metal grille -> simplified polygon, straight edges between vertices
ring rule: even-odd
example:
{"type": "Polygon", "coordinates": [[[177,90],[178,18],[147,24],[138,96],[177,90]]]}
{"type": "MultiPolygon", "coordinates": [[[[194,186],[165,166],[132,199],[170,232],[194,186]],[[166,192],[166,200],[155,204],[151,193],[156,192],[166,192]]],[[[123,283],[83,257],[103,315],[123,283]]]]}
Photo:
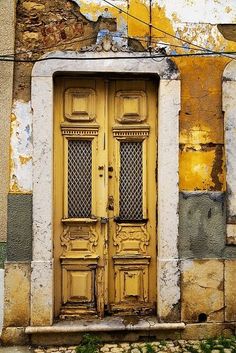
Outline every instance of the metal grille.
{"type": "Polygon", "coordinates": [[[143,174],[142,151],[142,142],[122,142],[120,145],[120,163],[121,167],[120,172],[120,189],[119,187],[120,195],[119,205],[120,209],[120,219],[127,220],[139,220],[143,218],[143,174]]]}
{"type": "Polygon", "coordinates": [[[68,147],[68,216],[71,218],[85,218],[91,216],[92,176],[92,148],[91,141],[77,140],[69,140],[68,147]]]}

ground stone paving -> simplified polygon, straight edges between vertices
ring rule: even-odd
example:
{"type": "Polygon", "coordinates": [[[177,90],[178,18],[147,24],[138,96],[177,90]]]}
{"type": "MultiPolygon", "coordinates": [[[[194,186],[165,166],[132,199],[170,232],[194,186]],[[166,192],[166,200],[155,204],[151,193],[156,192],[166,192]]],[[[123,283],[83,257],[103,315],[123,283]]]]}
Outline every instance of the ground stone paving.
{"type": "MultiPolygon", "coordinates": [[[[189,353],[204,353],[208,352],[215,353],[236,353],[235,345],[229,348],[225,348],[224,346],[215,344],[214,347],[210,348],[209,350],[201,349],[201,341],[189,341],[179,340],[177,341],[165,341],[149,342],[129,343],[109,344],[105,344],[100,347],[99,352],[104,353],[157,353],[178,353],[182,352],[189,353]]],[[[68,347],[55,347],[45,348],[39,347],[33,350],[34,353],[76,353],[76,346],[72,346],[68,347]]]]}

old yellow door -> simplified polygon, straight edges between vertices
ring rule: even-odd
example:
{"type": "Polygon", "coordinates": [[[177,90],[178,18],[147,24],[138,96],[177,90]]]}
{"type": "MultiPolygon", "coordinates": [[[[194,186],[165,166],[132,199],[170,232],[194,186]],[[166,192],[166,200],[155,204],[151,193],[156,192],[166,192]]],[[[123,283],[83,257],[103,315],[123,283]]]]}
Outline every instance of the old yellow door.
{"type": "Polygon", "coordinates": [[[126,315],[137,313],[144,315],[156,314],[156,241],[157,237],[156,210],[157,193],[156,184],[157,132],[157,83],[152,77],[80,77],[73,78],[59,77],[55,78],[54,108],[54,257],[55,279],[55,316],[62,318],[77,318],[82,316],[93,315],[102,317],[107,314],[126,315]]]}

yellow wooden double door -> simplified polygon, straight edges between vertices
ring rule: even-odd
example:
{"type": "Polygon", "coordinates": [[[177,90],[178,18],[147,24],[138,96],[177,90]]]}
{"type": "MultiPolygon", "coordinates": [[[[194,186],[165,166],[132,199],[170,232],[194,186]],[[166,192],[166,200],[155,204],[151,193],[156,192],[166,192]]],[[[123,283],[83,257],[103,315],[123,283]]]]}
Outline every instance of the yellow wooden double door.
{"type": "Polygon", "coordinates": [[[129,77],[82,76],[78,77],[55,77],[54,104],[54,243],[55,291],[55,316],[62,318],[76,318],[89,315],[131,315],[136,314],[145,315],[156,314],[156,241],[157,237],[156,214],[157,192],[156,188],[157,130],[157,83],[152,77],[129,77]]]}

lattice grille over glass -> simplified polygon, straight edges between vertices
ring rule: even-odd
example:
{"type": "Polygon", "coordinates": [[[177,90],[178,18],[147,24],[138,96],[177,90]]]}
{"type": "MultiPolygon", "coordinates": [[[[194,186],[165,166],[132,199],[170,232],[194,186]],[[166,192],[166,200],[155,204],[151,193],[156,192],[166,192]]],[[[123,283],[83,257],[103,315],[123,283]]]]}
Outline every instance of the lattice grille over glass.
{"type": "Polygon", "coordinates": [[[119,205],[120,211],[120,219],[127,220],[141,220],[143,217],[143,173],[142,150],[142,142],[120,142],[120,185],[119,189],[120,195],[119,205]]]}
{"type": "Polygon", "coordinates": [[[91,141],[81,140],[69,140],[68,143],[68,218],[85,218],[91,216],[91,207],[92,185],[92,145],[91,141]]]}

